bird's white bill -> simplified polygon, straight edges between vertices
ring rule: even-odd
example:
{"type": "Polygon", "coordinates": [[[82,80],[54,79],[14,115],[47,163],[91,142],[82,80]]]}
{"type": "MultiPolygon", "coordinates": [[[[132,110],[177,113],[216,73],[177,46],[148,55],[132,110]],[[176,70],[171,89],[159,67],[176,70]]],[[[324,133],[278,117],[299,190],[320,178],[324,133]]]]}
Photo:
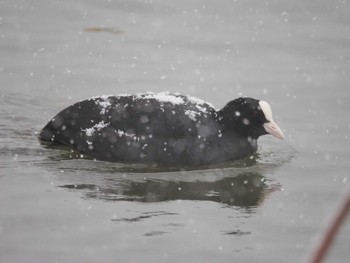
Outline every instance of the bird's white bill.
{"type": "Polygon", "coordinates": [[[263,126],[265,130],[267,133],[272,135],[280,139],[284,139],[284,135],[281,129],[280,128],[274,121],[270,120],[269,122],[264,124],[263,126]]]}

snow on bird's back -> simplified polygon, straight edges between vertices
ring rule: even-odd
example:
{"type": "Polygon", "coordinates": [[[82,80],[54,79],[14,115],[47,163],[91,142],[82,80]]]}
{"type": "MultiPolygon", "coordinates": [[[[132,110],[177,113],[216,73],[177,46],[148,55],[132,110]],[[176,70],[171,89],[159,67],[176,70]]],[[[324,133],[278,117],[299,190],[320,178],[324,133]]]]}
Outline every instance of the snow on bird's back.
{"type": "Polygon", "coordinates": [[[178,96],[171,94],[167,92],[164,92],[160,93],[150,93],[138,95],[137,98],[150,99],[154,99],[160,102],[167,102],[171,103],[175,105],[183,104],[186,102],[179,96],[178,96]]]}

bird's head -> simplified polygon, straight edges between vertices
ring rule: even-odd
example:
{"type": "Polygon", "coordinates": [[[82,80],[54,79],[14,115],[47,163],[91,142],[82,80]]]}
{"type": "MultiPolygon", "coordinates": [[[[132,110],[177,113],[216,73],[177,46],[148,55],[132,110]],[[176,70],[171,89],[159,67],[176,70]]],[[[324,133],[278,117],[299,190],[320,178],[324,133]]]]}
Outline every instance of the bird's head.
{"type": "Polygon", "coordinates": [[[272,112],[270,105],[266,102],[261,100],[257,100],[252,98],[242,97],[229,102],[223,109],[219,111],[219,115],[220,121],[224,126],[225,129],[230,130],[236,132],[241,136],[246,137],[250,137],[256,139],[262,135],[266,134],[270,134],[280,139],[285,139],[282,131],[276,123],[274,122],[272,112]]]}

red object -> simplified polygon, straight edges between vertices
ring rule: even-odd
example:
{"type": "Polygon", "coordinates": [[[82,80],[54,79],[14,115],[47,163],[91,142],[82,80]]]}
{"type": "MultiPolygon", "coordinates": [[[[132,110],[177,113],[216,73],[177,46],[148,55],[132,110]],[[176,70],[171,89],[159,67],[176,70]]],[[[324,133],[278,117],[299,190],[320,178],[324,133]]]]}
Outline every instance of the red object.
{"type": "Polygon", "coordinates": [[[338,231],[340,227],[343,223],[344,222],[346,217],[350,210],[350,191],[347,191],[344,200],[341,204],[334,218],[332,219],[331,223],[322,237],[312,256],[311,260],[308,262],[313,263],[321,263],[324,259],[328,251],[331,246],[338,231]]]}

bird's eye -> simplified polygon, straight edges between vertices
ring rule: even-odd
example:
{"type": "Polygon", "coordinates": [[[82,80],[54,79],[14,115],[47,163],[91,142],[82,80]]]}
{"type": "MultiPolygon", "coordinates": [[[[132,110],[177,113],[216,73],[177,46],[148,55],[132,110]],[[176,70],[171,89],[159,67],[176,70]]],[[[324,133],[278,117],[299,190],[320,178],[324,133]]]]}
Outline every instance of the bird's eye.
{"type": "Polygon", "coordinates": [[[252,113],[253,116],[256,117],[258,116],[258,111],[254,110],[252,113]]]}

